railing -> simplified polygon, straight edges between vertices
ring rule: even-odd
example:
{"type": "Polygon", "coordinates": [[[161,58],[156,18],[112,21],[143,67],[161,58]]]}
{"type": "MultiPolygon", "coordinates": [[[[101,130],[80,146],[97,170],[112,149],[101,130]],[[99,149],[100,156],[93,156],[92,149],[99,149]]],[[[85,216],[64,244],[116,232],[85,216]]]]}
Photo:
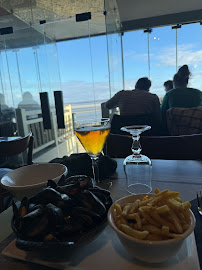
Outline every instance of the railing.
{"type": "Polygon", "coordinates": [[[73,130],[73,123],[72,118],[71,105],[65,105],[64,115],[65,125],[65,129],[58,129],[57,126],[56,116],[55,109],[50,109],[52,124],[52,128],[48,130],[44,130],[43,121],[41,109],[37,109],[27,110],[20,108],[16,109],[16,114],[18,126],[19,136],[25,136],[31,130],[34,136],[34,148],[33,152],[34,154],[51,146],[56,146],[68,137],[72,137],[74,135],[73,130]]]}

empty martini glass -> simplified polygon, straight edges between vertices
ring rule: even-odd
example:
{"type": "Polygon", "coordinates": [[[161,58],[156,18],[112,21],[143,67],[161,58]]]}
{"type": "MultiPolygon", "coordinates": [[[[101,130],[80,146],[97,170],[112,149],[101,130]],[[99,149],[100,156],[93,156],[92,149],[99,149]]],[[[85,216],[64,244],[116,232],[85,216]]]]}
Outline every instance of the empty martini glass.
{"type": "Polygon", "coordinates": [[[140,137],[140,134],[145,131],[151,129],[151,126],[145,125],[132,125],[134,126],[130,126],[122,127],[121,129],[122,131],[129,132],[132,136],[133,141],[132,146],[132,150],[133,154],[125,158],[124,163],[123,161],[124,171],[126,176],[127,186],[127,191],[132,194],[136,194],[149,193],[152,191],[151,181],[152,175],[152,165],[151,161],[147,156],[140,154],[141,150],[141,146],[139,141],[140,137]]]}

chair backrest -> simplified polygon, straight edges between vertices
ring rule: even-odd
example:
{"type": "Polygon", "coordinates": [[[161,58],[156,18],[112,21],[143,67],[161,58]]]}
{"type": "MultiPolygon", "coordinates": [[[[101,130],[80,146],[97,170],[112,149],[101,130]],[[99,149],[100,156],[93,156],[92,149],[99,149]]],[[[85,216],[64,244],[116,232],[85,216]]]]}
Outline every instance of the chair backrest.
{"type": "Polygon", "coordinates": [[[29,134],[24,137],[6,141],[0,141],[0,157],[8,157],[16,155],[25,152],[27,148],[28,149],[27,158],[27,165],[33,164],[32,163],[33,146],[34,140],[34,136],[33,138],[31,131],[29,134]]]}
{"type": "Polygon", "coordinates": [[[202,133],[202,107],[184,108],[180,108],[174,107],[167,110],[167,125],[169,134],[174,136],[181,135],[187,135],[198,134],[202,133]]]}
{"type": "MultiPolygon", "coordinates": [[[[152,159],[182,160],[202,160],[202,134],[194,134],[196,135],[172,136],[141,136],[140,141],[142,149],[141,153],[147,156],[152,159]]],[[[131,148],[132,144],[132,140],[131,136],[120,135],[116,134],[109,134],[104,149],[104,153],[109,156],[113,158],[124,158],[127,156],[132,154],[131,148]]]]}
{"type": "Polygon", "coordinates": [[[139,125],[148,125],[152,126],[152,129],[150,130],[145,132],[144,134],[148,136],[157,134],[158,133],[156,127],[152,121],[152,116],[150,115],[129,115],[125,116],[114,114],[114,115],[111,122],[111,133],[114,134],[128,135],[129,134],[120,130],[122,126],[139,125]]]}

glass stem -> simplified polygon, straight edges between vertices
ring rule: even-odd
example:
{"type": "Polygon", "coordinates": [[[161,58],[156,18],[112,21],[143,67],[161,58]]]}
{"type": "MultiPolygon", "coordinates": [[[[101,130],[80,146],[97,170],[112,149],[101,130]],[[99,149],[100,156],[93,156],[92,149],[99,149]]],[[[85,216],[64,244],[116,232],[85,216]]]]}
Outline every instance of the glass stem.
{"type": "Polygon", "coordinates": [[[140,143],[139,138],[140,140],[140,136],[138,135],[133,135],[132,137],[133,141],[131,151],[132,149],[133,154],[138,157],[139,155],[140,157],[140,153],[142,149],[140,143]]]}
{"type": "Polygon", "coordinates": [[[96,185],[96,183],[100,183],[99,176],[99,168],[97,162],[96,162],[98,158],[91,158],[92,162],[93,177],[96,185]]]}

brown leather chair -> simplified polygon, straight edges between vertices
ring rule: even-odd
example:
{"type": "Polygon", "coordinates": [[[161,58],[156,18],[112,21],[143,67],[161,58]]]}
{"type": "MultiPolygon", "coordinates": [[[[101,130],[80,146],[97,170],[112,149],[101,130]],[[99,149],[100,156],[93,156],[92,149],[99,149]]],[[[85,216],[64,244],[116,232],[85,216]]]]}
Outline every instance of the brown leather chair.
{"type": "MultiPolygon", "coordinates": [[[[27,150],[27,161],[25,165],[31,165],[32,163],[33,148],[34,138],[31,132],[29,134],[24,137],[15,140],[5,141],[0,141],[0,157],[8,158],[8,162],[10,157],[23,153],[27,150]]],[[[4,211],[8,206],[12,198],[9,192],[0,187],[0,212],[4,211]]],[[[0,168],[0,179],[7,173],[13,169],[7,168],[0,168]]]]}
{"type": "MultiPolygon", "coordinates": [[[[202,134],[192,134],[194,135],[170,136],[141,136],[140,141],[142,149],[141,153],[147,156],[152,159],[182,160],[202,160],[202,134]]],[[[110,133],[107,139],[104,149],[104,153],[109,156],[113,158],[124,158],[132,153],[131,148],[132,144],[132,140],[131,136],[120,135],[116,134],[112,134],[110,133]]]]}

